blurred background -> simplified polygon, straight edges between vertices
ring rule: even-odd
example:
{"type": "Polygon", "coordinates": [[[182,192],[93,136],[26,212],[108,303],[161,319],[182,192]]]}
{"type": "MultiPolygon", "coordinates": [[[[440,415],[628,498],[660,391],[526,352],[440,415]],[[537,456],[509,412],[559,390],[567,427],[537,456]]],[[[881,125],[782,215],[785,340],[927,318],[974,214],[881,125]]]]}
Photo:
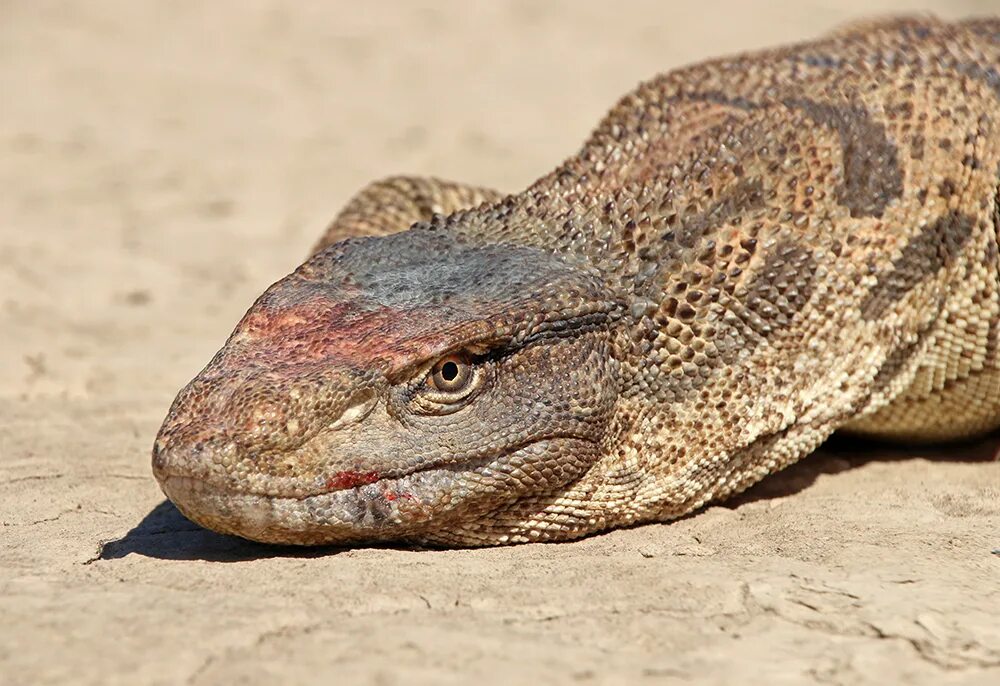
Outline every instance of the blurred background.
{"type": "Polygon", "coordinates": [[[393,173],[431,174],[514,191],[541,175],[574,150],[618,96],[659,71],[704,58],[815,36],[855,17],[901,11],[930,11],[952,18],[999,9],[1000,0],[893,1],[697,2],[439,2],[117,1],[6,0],[0,4],[0,311],[0,394],[129,397],[152,390],[157,405],[212,353],[257,292],[294,267],[347,197],[370,180],[393,173]]]}

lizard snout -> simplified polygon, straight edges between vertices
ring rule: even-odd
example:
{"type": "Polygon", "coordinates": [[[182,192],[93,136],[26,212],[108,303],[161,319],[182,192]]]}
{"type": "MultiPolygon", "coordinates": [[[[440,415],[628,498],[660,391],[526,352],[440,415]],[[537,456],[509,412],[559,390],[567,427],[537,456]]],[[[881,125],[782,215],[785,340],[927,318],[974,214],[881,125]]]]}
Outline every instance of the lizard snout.
{"type": "Polygon", "coordinates": [[[323,364],[297,365],[256,369],[237,366],[224,356],[216,360],[181,391],[159,431],[152,452],[152,470],[161,483],[168,477],[192,478],[215,486],[265,493],[285,493],[292,482],[304,489],[318,488],[325,478],[325,458],[311,443],[317,435],[358,421],[373,407],[376,396],[368,375],[353,369],[340,369],[323,364]]]}

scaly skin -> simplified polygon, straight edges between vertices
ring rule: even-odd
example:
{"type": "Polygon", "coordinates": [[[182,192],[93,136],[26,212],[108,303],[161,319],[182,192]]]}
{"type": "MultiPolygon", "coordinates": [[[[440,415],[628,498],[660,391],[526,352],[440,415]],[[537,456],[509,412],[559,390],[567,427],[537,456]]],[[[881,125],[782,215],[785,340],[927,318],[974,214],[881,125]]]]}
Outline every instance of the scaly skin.
{"type": "Polygon", "coordinates": [[[942,440],[986,432],[1000,425],[998,190],[1000,182],[1000,20],[984,19],[948,24],[929,19],[901,19],[851,27],[819,41],[690,66],[645,83],[618,103],[577,155],[521,193],[510,195],[427,179],[392,178],[362,191],[331,226],[309,260],[258,298],[214,360],[178,395],[156,439],[152,467],[165,493],[192,520],[215,530],[269,542],[317,544],[389,539],[449,545],[481,545],[572,538],[621,525],[673,518],[735,493],[808,454],[837,429],[891,438],[942,440]]]}

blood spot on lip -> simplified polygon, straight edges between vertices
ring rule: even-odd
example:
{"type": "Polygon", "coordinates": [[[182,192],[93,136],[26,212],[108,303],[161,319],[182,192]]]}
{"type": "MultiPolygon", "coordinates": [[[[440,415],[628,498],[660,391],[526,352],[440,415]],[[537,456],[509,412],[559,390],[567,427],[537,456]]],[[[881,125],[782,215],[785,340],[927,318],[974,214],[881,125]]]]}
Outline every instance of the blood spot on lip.
{"type": "Polygon", "coordinates": [[[364,472],[352,470],[339,471],[326,480],[326,487],[330,490],[343,490],[373,483],[380,479],[378,472],[372,471],[364,472]]]}
{"type": "Polygon", "coordinates": [[[407,492],[399,492],[390,490],[386,490],[384,494],[385,499],[390,502],[398,499],[411,500],[415,498],[411,493],[407,492]]]}

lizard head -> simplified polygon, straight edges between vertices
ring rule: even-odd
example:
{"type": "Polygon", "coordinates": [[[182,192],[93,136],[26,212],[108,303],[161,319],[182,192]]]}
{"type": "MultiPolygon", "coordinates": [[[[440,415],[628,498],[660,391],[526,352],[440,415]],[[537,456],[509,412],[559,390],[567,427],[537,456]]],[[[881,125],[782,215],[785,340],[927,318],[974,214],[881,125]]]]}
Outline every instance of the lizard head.
{"type": "Polygon", "coordinates": [[[210,364],[178,394],[156,439],[152,468],[166,495],[191,519],[211,529],[266,542],[317,544],[378,540],[411,540],[474,545],[516,540],[524,511],[585,474],[597,460],[618,395],[619,366],[612,348],[616,306],[595,272],[533,247],[469,244],[443,231],[417,228],[387,237],[352,239],[329,247],[268,289],[254,304],[210,364]]]}

